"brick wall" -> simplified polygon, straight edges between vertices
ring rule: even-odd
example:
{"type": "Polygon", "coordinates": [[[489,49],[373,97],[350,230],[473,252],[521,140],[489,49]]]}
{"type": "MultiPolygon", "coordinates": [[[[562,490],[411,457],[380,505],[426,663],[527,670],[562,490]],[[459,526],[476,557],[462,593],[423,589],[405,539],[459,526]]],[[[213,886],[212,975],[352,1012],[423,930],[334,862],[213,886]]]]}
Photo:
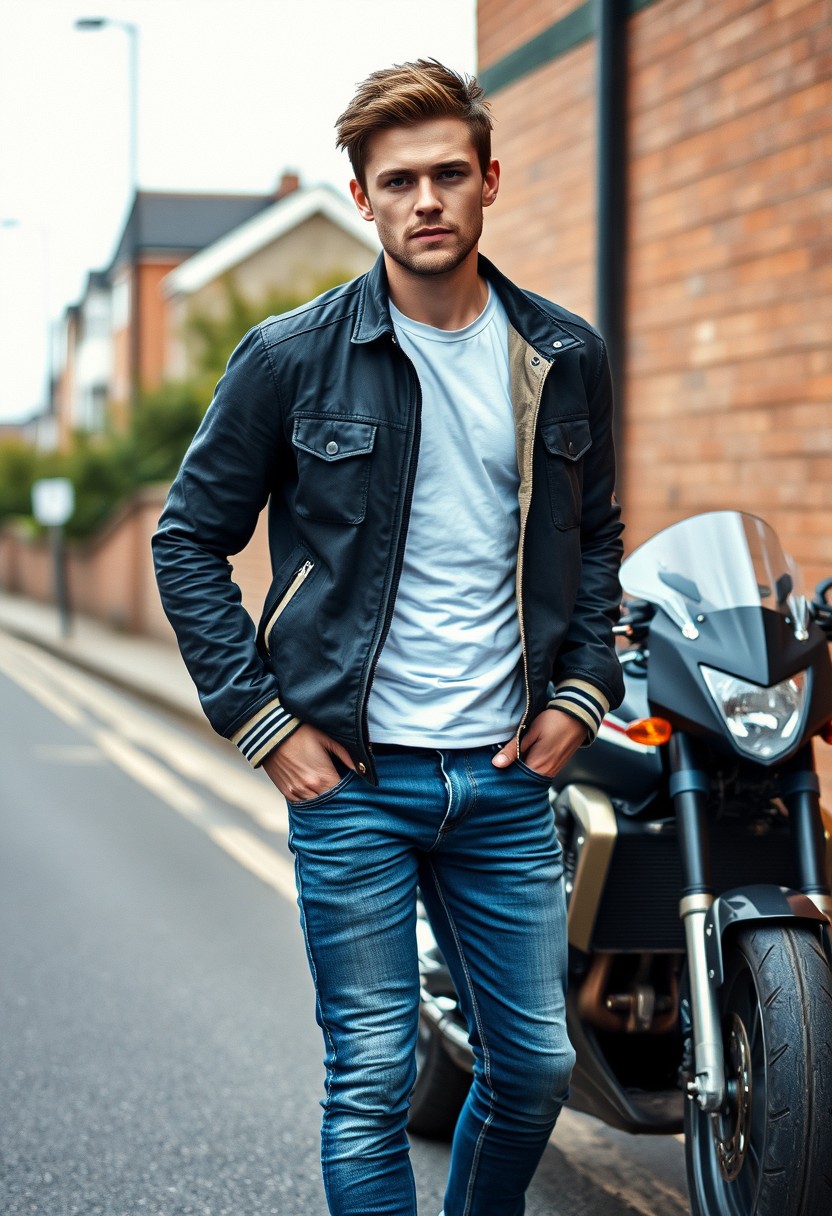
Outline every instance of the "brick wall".
{"type": "MultiPolygon", "coordinates": [[[[832,7],[827,0],[656,0],[630,19],[630,209],[627,410],[622,470],[630,545],[642,541],[650,532],[696,510],[734,506],[764,514],[814,581],[832,570],[832,534],[826,511],[832,477],[832,355],[829,345],[832,287],[832,7]]],[[[500,198],[487,217],[483,248],[520,281],[593,318],[595,42],[589,41],[494,94],[495,147],[504,171],[500,198]]],[[[480,0],[479,13],[480,68],[485,68],[577,6],[534,0],[480,0]]]]}
{"type": "MultiPolygon", "coordinates": [[[[147,635],[175,644],[174,636],[163,611],[156,586],[150,544],[166,495],[166,486],[152,486],[137,493],[90,543],[67,545],[69,595],[73,611],[95,618],[116,629],[147,635]]],[[[0,529],[0,590],[51,603],[54,597],[52,560],[47,539],[35,540],[11,527],[0,529]]],[[[258,620],[270,581],[265,512],[249,545],[233,559],[233,577],[242,590],[243,604],[254,620],[258,620]]]]}
{"type": "MultiPolygon", "coordinates": [[[[498,92],[491,100],[495,121],[492,152],[500,160],[502,172],[499,199],[486,213],[482,250],[520,283],[562,302],[568,309],[587,315],[593,312],[594,182],[595,112],[593,45],[586,43],[498,92]]],[[[478,11],[479,66],[486,67],[539,34],[554,21],[578,7],[575,3],[554,3],[541,0],[480,0],[478,11]]]]}
{"type": "MultiPolygon", "coordinates": [[[[801,564],[807,586],[832,573],[832,344],[832,3],[822,0],[657,0],[629,18],[629,129],[630,151],[626,412],[620,466],[628,548],[660,528],[697,511],[737,507],[766,517],[801,564]]],[[[594,319],[595,44],[592,39],[494,93],[495,150],[504,172],[500,198],[487,215],[483,250],[519,281],[594,319]]],[[[479,70],[486,69],[578,6],[534,0],[479,0],[479,70]]],[[[832,766],[820,747],[827,791],[832,788],[832,766]]]]}
{"type": "Polygon", "coordinates": [[[827,507],[832,476],[832,362],[829,347],[829,320],[832,315],[832,169],[831,5],[823,2],[728,0],[716,5],[685,0],[662,0],[631,20],[631,204],[628,407],[625,434],[625,480],[631,541],[641,540],[655,527],[697,510],[735,506],[767,517],[813,581],[832,571],[832,540],[827,507]]]}

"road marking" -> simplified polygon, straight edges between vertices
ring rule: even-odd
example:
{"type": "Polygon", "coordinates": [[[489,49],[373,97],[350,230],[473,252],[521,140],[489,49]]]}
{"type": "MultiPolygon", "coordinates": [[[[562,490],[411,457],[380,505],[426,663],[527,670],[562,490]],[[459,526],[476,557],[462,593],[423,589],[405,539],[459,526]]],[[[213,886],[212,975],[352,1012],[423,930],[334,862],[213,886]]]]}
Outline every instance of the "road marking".
{"type": "Polygon", "coordinates": [[[42,762],[85,765],[99,765],[104,763],[105,758],[96,746],[79,744],[75,745],[62,745],[42,744],[33,746],[33,754],[42,762]]]}
{"type": "Polygon", "coordinates": [[[642,1164],[612,1141],[611,1134],[602,1123],[567,1108],[562,1114],[552,1139],[552,1146],[563,1154],[572,1169],[612,1196],[625,1202],[642,1216],[689,1216],[688,1198],[679,1190],[656,1176],[649,1166],[642,1164]]]}
{"type": "Polygon", "coordinates": [[[30,672],[23,670],[13,654],[0,652],[0,668],[8,678],[15,682],[52,713],[67,724],[76,727],[82,727],[85,722],[84,715],[76,706],[56,693],[53,688],[37,680],[30,672]]]}
{"type": "Polygon", "coordinates": [[[93,738],[105,755],[136,781],[188,818],[195,818],[203,809],[204,803],[190,788],[176,778],[163,766],[120,736],[109,730],[94,730],[93,738]]]}
{"type": "Polygon", "coordinates": [[[230,855],[292,903],[296,902],[297,895],[293,865],[247,829],[233,825],[215,825],[209,829],[209,835],[230,855]]]}
{"type": "Polygon", "coordinates": [[[216,756],[133,709],[128,703],[81,672],[67,670],[59,660],[45,655],[30,644],[0,636],[0,670],[59,718],[93,739],[95,746],[80,744],[67,745],[39,744],[32,749],[41,761],[81,764],[101,763],[105,758],[207,834],[227,855],[290,902],[296,902],[293,864],[244,827],[222,819],[222,812],[211,808],[193,789],[135,743],[143,743],[190,780],[206,786],[218,797],[248,813],[258,824],[282,835],[289,833],[285,803],[278,791],[243,768],[241,772],[216,756]],[[121,728],[97,727],[77,705],[53,690],[56,683],[94,714],[121,728]],[[31,672],[36,667],[41,678],[31,672]]]}
{"type": "Polygon", "coordinates": [[[29,647],[27,661],[41,669],[52,683],[58,683],[92,714],[101,719],[120,735],[147,749],[185,778],[206,788],[209,792],[246,813],[261,828],[288,837],[288,812],[282,794],[261,774],[252,772],[236,753],[227,760],[210,752],[207,747],[192,742],[181,732],[173,732],[166,724],[155,721],[150,715],[134,709],[124,698],[102,686],[87,674],[66,667],[53,657],[29,647]]]}

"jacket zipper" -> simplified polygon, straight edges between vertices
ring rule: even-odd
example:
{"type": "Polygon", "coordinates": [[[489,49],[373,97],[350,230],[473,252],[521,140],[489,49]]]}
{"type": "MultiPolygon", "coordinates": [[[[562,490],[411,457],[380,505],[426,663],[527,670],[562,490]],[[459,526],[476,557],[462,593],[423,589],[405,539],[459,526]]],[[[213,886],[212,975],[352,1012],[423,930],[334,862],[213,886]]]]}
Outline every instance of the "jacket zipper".
{"type": "Polygon", "coordinates": [[[521,757],[520,742],[531,707],[531,693],[523,612],[523,563],[526,527],[532,499],[533,481],[534,446],[539,412],[545,382],[553,364],[547,360],[546,369],[539,382],[533,407],[533,412],[530,431],[531,435],[531,453],[529,465],[529,482],[528,507],[521,521],[518,551],[516,593],[525,689],[525,707],[516,735],[517,759],[521,757]]]}
{"type": "Polygon", "coordinates": [[[384,619],[372,657],[363,689],[361,708],[361,737],[369,757],[371,750],[368,734],[368,701],[379,658],[391,624],[404,555],[407,529],[417,466],[421,424],[421,389],[415,367],[410,359],[401,349],[393,333],[390,339],[412,371],[416,389],[416,404],[415,423],[411,437],[411,445],[407,456],[408,469],[403,506],[399,519],[399,529],[397,547],[391,580],[388,592],[384,619]]]}
{"type": "Polygon", "coordinates": [[[275,607],[266,625],[264,639],[266,652],[270,653],[269,640],[273,629],[278,619],[313,569],[315,564],[308,559],[295,574],[287,589],[275,607]]]}

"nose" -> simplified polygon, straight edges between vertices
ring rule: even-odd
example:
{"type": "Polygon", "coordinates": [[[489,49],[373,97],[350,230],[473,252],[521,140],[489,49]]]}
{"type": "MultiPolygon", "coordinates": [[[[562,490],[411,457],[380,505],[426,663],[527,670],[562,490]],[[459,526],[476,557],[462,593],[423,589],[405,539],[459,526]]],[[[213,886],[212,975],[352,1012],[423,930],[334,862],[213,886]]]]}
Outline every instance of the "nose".
{"type": "Polygon", "coordinates": [[[418,191],[415,206],[416,211],[420,214],[442,212],[442,203],[431,176],[427,175],[418,179],[418,191]]]}

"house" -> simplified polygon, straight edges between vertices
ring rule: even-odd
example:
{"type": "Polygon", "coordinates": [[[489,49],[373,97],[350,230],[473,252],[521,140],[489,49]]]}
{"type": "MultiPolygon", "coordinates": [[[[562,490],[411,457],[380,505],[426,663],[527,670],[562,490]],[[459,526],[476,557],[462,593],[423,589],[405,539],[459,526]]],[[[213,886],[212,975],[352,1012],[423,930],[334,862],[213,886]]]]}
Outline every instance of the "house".
{"type": "Polygon", "coordinates": [[[112,372],[111,301],[109,278],[106,271],[92,271],[88,274],[81,300],[65,309],[56,337],[59,347],[56,360],[58,371],[54,386],[53,395],[57,446],[64,451],[70,445],[72,434],[77,431],[96,432],[105,428],[106,409],[112,372]]]}
{"type": "Polygon", "coordinates": [[[111,293],[112,375],[109,395],[117,420],[123,419],[138,390],[158,387],[166,368],[166,343],[169,329],[166,298],[158,289],[163,278],[179,264],[274,203],[275,195],[170,193],[138,191],[108,271],[111,293]]]}
{"type": "Polygon", "coordinates": [[[236,292],[255,303],[277,295],[300,301],[312,297],[325,286],[350,279],[370,268],[380,249],[374,226],[362,221],[352,203],[329,186],[302,187],[295,177],[293,190],[284,190],[275,202],[180,264],[161,281],[161,289],[169,310],[170,339],[164,373],[173,378],[184,376],[190,371],[191,359],[186,333],[188,315],[195,313],[216,317],[228,306],[227,283],[232,278],[236,292]]]}

